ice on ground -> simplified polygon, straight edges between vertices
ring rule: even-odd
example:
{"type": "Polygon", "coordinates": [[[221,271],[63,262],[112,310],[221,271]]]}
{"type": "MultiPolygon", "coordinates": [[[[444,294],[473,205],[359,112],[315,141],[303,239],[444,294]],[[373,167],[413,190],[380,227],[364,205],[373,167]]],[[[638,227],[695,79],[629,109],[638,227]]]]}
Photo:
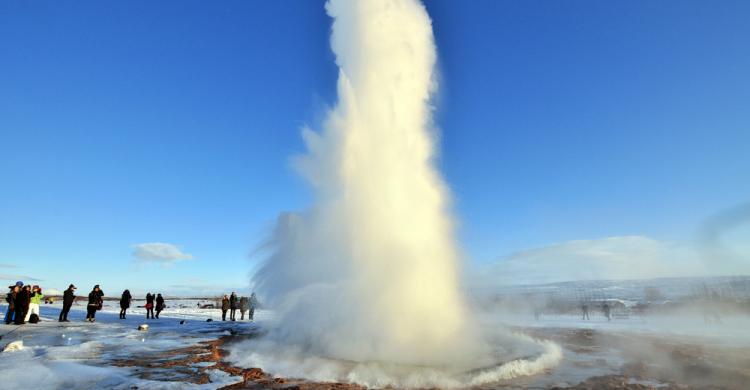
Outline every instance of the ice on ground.
{"type": "MultiPolygon", "coordinates": [[[[129,310],[126,320],[119,320],[119,306],[107,301],[103,310],[96,313],[96,323],[85,322],[85,306],[79,305],[72,310],[68,317],[71,322],[60,324],[57,320],[61,304],[43,305],[41,309],[41,320],[38,324],[14,325],[0,325],[1,346],[19,342],[23,343],[23,348],[2,353],[0,360],[0,375],[3,379],[2,388],[29,387],[51,389],[99,389],[103,388],[124,389],[138,388],[145,389],[212,389],[242,380],[218,370],[208,370],[211,383],[199,384],[142,379],[138,376],[135,368],[114,366],[109,363],[119,359],[132,359],[216,339],[227,332],[240,333],[253,330],[259,325],[249,322],[222,322],[220,311],[191,308],[175,308],[162,312],[159,320],[145,320],[145,310],[129,310]],[[148,332],[138,331],[138,324],[147,323],[150,328],[148,332]],[[205,318],[214,318],[215,322],[205,322],[205,318]],[[188,320],[183,324],[179,323],[184,319],[188,320]]],[[[6,306],[1,306],[0,310],[4,316],[6,306]]],[[[263,317],[264,313],[260,310],[257,317],[263,317]]]]}

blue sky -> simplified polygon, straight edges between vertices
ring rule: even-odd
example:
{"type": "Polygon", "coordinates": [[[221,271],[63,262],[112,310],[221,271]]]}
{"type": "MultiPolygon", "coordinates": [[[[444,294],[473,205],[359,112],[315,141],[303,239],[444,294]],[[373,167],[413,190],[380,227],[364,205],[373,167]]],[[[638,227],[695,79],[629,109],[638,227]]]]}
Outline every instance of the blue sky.
{"type": "MultiPolygon", "coordinates": [[[[303,209],[310,201],[310,191],[289,167],[289,157],[304,151],[299,129],[306,124],[316,127],[328,105],[334,104],[337,71],[328,44],[330,21],[320,1],[259,2],[233,1],[215,3],[194,1],[134,2],[7,2],[0,4],[0,279],[24,275],[43,280],[42,284],[60,289],[72,281],[85,289],[98,282],[108,294],[131,290],[178,291],[187,284],[202,292],[245,287],[254,262],[249,252],[266,234],[280,211],[303,209]],[[134,254],[142,243],[172,243],[191,257],[167,266],[135,259],[134,254]]],[[[750,200],[750,65],[749,2],[647,1],[624,2],[426,1],[436,35],[441,84],[436,121],[442,133],[440,167],[453,192],[462,243],[470,263],[486,263],[509,253],[571,240],[640,235],[667,242],[692,242],[706,218],[750,200]]]]}

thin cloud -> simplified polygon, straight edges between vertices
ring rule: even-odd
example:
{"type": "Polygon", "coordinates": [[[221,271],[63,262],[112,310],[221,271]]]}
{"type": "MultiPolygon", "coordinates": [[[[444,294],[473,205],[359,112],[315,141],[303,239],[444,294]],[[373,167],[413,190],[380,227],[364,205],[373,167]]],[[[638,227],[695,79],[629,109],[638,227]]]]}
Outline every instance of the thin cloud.
{"type": "Polygon", "coordinates": [[[40,282],[44,280],[36,278],[27,275],[7,274],[0,274],[0,280],[21,281],[23,281],[40,282]]]}
{"type": "Polygon", "coordinates": [[[483,270],[480,280],[485,285],[494,285],[505,284],[509,285],[550,283],[579,280],[640,279],[675,276],[703,276],[710,273],[693,250],[643,236],[616,236],[599,239],[570,241],[518,252],[500,258],[497,262],[483,270]]]}
{"type": "Polygon", "coordinates": [[[154,242],[152,243],[133,244],[134,250],[132,254],[134,258],[140,262],[152,263],[156,263],[164,265],[171,265],[178,261],[189,260],[193,258],[191,254],[184,252],[176,245],[167,243],[154,242]]]}

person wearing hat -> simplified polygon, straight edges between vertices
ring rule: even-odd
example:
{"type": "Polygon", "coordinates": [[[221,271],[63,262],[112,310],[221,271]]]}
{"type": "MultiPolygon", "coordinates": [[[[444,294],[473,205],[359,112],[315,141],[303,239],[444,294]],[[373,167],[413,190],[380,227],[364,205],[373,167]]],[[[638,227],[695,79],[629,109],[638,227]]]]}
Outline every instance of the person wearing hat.
{"type": "Polygon", "coordinates": [[[9,286],[9,291],[6,296],[6,301],[8,304],[8,309],[6,313],[5,320],[5,324],[10,324],[14,321],[15,307],[15,302],[17,294],[20,292],[20,289],[24,282],[18,281],[15,285],[9,286]]]}
{"type": "Polygon", "coordinates": [[[63,297],[63,307],[60,313],[59,318],[59,322],[69,322],[67,318],[68,313],[75,299],[74,293],[76,288],[73,284],[70,284],[67,290],[65,290],[63,297]]]}
{"type": "Polygon", "coordinates": [[[99,285],[95,285],[92,290],[88,296],[87,315],[86,320],[90,322],[95,322],[95,315],[96,311],[101,309],[103,304],[103,298],[104,294],[99,285]]]}
{"type": "Polygon", "coordinates": [[[30,300],[31,296],[31,285],[25,285],[16,296],[15,305],[14,324],[19,325],[25,324],[25,318],[27,313],[29,309],[30,300]]]}
{"type": "Polygon", "coordinates": [[[30,300],[29,309],[25,317],[25,321],[28,322],[32,314],[36,314],[38,318],[40,315],[40,311],[39,306],[40,308],[41,301],[44,297],[41,289],[39,285],[34,285],[31,289],[31,293],[30,300]]]}

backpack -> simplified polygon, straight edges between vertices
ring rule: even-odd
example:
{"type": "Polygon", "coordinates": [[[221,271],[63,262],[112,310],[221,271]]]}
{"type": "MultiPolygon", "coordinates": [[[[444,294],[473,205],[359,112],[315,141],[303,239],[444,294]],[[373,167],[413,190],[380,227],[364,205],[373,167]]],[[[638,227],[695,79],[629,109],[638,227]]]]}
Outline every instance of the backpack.
{"type": "Polygon", "coordinates": [[[29,319],[29,323],[35,324],[39,322],[39,316],[35,313],[34,313],[30,315],[29,319]]]}

